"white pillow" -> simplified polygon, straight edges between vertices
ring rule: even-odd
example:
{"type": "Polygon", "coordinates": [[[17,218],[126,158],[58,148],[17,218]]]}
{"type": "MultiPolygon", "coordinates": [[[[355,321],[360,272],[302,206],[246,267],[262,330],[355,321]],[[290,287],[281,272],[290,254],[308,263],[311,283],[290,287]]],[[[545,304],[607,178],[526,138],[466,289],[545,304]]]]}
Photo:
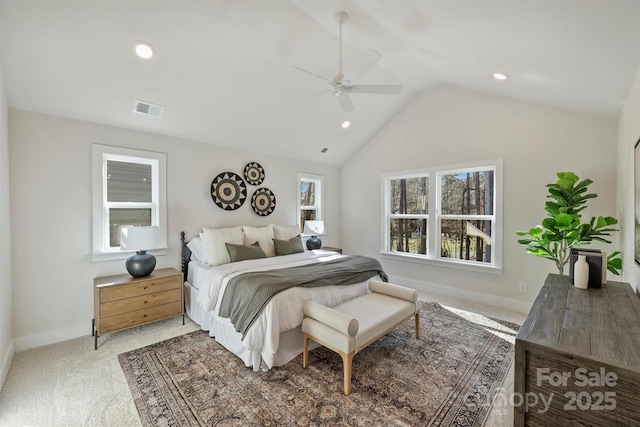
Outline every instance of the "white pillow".
{"type": "Polygon", "coordinates": [[[294,237],[301,234],[300,227],[299,225],[282,226],[273,224],[274,238],[280,240],[289,240],[294,237]]]}
{"type": "Polygon", "coordinates": [[[203,237],[203,233],[200,233],[198,237],[194,237],[188,242],[186,246],[191,250],[191,260],[198,260],[203,261],[206,257],[206,253],[204,245],[203,237]]]}
{"type": "Polygon", "coordinates": [[[273,228],[272,224],[264,227],[243,226],[242,228],[244,235],[244,245],[253,245],[256,241],[268,257],[275,256],[275,248],[273,240],[274,236],[273,228]]]}
{"type": "Polygon", "coordinates": [[[242,227],[235,227],[231,228],[204,228],[203,231],[204,239],[205,257],[202,261],[207,264],[212,266],[230,263],[231,259],[228,252],[225,244],[228,243],[241,245],[243,244],[242,227]]]}

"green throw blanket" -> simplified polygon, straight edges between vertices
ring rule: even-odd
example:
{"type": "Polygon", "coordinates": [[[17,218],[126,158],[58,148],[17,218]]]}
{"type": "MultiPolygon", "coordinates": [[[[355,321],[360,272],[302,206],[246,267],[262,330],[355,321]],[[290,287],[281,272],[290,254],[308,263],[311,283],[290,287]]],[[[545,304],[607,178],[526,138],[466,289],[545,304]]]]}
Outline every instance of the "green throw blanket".
{"type": "Polygon", "coordinates": [[[361,256],[350,256],[336,260],[301,266],[266,271],[242,273],[230,279],[226,287],[221,303],[219,313],[221,317],[229,318],[237,332],[242,333],[243,340],[249,328],[250,328],[270,299],[280,292],[294,286],[309,287],[356,284],[378,275],[386,282],[388,278],[378,261],[373,258],[361,256]]]}

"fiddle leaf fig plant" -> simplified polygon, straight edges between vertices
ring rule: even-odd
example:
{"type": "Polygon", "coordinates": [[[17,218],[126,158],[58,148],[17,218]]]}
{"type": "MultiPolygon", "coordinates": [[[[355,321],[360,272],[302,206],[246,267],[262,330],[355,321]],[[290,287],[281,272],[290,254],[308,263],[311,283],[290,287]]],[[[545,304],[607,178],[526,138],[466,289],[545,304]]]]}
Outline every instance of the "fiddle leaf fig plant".
{"type": "MultiPolygon", "coordinates": [[[[527,231],[518,231],[516,235],[523,236],[518,242],[524,246],[528,253],[554,261],[560,275],[564,272],[564,266],[569,262],[570,250],[575,247],[591,243],[595,241],[607,243],[612,243],[606,237],[611,236],[612,232],[619,231],[613,227],[618,222],[615,218],[608,216],[592,217],[589,222],[582,223],[581,212],[585,209],[588,200],[596,198],[596,194],[588,193],[588,186],[594,182],[589,179],[580,180],[574,172],[557,172],[558,180],[554,183],[546,185],[549,193],[546,197],[553,200],[545,202],[546,217],[541,224],[534,227],[527,231]]],[[[607,269],[618,276],[622,267],[622,260],[619,256],[621,252],[617,251],[607,257],[607,269]]]]}

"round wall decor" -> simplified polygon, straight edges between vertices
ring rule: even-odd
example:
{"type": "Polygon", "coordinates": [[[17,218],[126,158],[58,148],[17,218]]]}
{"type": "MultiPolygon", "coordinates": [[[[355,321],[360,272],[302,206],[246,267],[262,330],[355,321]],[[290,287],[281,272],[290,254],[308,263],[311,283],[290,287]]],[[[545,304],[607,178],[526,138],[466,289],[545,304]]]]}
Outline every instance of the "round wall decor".
{"type": "Polygon", "coordinates": [[[263,187],[255,190],[252,196],[251,200],[251,204],[252,208],[257,215],[262,216],[267,216],[271,214],[275,209],[276,205],[276,198],[272,191],[267,188],[263,187]]]}
{"type": "Polygon", "coordinates": [[[224,172],[215,177],[211,184],[211,193],[214,203],[219,207],[225,210],[234,210],[240,207],[245,201],[247,197],[247,192],[246,185],[242,178],[237,174],[230,172],[224,172]]]}
{"type": "Polygon", "coordinates": [[[244,169],[244,175],[245,179],[249,184],[254,185],[261,185],[265,178],[265,172],[263,168],[259,163],[255,162],[251,162],[246,165],[244,169]]]}

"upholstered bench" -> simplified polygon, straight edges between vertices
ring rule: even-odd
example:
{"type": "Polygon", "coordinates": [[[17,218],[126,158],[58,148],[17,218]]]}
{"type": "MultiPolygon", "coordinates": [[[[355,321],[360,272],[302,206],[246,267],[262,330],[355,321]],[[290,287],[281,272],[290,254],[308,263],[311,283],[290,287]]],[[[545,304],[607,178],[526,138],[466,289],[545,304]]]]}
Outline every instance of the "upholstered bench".
{"type": "Polygon", "coordinates": [[[310,301],[306,302],[303,309],[305,316],[302,324],[303,338],[303,368],[308,367],[308,352],[310,339],[340,354],[343,360],[344,370],[344,393],[348,396],[351,392],[351,375],[353,358],[355,354],[384,335],[409,318],[415,316],[415,335],[419,339],[419,310],[421,305],[418,301],[417,291],[412,289],[378,281],[370,281],[369,288],[371,292],[332,308],[310,301]]]}

